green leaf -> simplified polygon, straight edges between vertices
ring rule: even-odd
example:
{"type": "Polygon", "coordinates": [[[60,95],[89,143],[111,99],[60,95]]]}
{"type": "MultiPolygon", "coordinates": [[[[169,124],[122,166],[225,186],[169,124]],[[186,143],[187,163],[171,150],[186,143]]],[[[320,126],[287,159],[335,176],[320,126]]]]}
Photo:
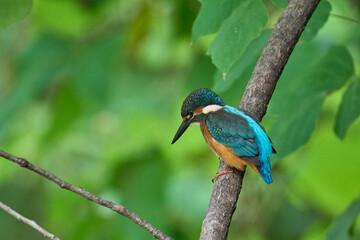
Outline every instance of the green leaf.
{"type": "Polygon", "coordinates": [[[350,230],[354,223],[355,223],[356,219],[360,212],[360,198],[359,198],[354,202],[353,202],[349,208],[334,222],[331,224],[330,229],[327,236],[327,240],[351,240],[353,239],[350,234],[350,230]]]}
{"type": "Polygon", "coordinates": [[[215,0],[200,0],[202,5],[195,21],[194,22],[192,30],[192,42],[194,42],[201,37],[210,34],[217,32],[225,19],[229,17],[232,12],[242,1],[240,0],[229,0],[222,2],[219,7],[219,1],[215,0]]]}
{"type": "Polygon", "coordinates": [[[309,73],[304,76],[303,80],[308,82],[312,89],[316,91],[333,91],[337,90],[342,87],[345,83],[354,73],[353,61],[351,56],[347,49],[343,46],[337,46],[330,48],[326,55],[316,64],[312,68],[309,73]]]}
{"type": "Polygon", "coordinates": [[[283,116],[279,117],[279,121],[278,121],[272,126],[270,134],[272,140],[278,153],[277,157],[281,158],[293,152],[308,141],[315,127],[316,122],[318,114],[322,106],[323,101],[325,98],[325,93],[320,93],[315,95],[309,96],[301,101],[295,102],[289,99],[285,99],[291,103],[297,105],[287,109],[283,116]]]}
{"type": "MultiPolygon", "coordinates": [[[[317,117],[322,105],[324,99],[327,94],[342,87],[353,74],[352,59],[345,47],[332,47],[326,54],[314,64],[309,65],[305,73],[301,72],[293,72],[296,74],[287,73],[282,76],[283,81],[279,81],[279,86],[271,102],[271,112],[277,116],[278,120],[273,126],[271,130],[270,135],[278,152],[278,157],[283,157],[291,153],[308,141],[314,129],[317,117]]],[[[309,60],[314,54],[314,52],[307,52],[309,60]]],[[[296,63],[296,59],[290,59],[296,63]]]]}
{"type": "Polygon", "coordinates": [[[258,59],[272,32],[272,30],[264,30],[259,37],[253,40],[248,46],[244,52],[241,56],[231,68],[227,74],[225,80],[223,74],[219,71],[216,72],[214,78],[214,85],[213,90],[217,92],[225,91],[234,84],[233,83],[239,79],[244,80],[242,76],[249,68],[253,69],[258,59]]]}
{"type": "Polygon", "coordinates": [[[300,41],[309,41],[313,39],[316,35],[318,31],[322,28],[327,21],[330,14],[331,8],[331,4],[327,1],[320,1],[319,5],[318,6],[309,21],[302,35],[301,36],[300,41]]]}
{"type": "Polygon", "coordinates": [[[15,22],[16,22],[20,20],[26,16],[26,14],[30,12],[32,5],[32,0],[0,0],[0,29],[4,29],[6,28],[15,22]]]}
{"type": "Polygon", "coordinates": [[[355,119],[359,117],[360,113],[360,78],[357,78],[349,87],[346,91],[344,95],[338,112],[337,115],[335,127],[335,132],[339,138],[343,139],[345,137],[347,130],[351,124],[355,119]]]}
{"type": "Polygon", "coordinates": [[[285,9],[287,5],[287,0],[270,0],[274,3],[273,4],[280,8],[285,9]]]}
{"type": "Polygon", "coordinates": [[[250,42],[254,39],[258,37],[266,24],[268,19],[266,9],[263,3],[259,0],[247,0],[234,10],[229,18],[225,20],[218,33],[209,48],[207,54],[211,55],[213,62],[223,73],[227,73],[236,61],[243,53],[250,42]]]}

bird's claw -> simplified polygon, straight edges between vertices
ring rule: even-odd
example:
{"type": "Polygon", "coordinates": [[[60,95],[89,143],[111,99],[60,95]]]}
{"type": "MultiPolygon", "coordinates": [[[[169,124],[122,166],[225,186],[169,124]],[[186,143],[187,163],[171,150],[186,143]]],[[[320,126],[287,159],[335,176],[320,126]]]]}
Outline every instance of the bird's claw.
{"type": "Polygon", "coordinates": [[[227,168],[225,170],[221,172],[216,174],[212,179],[213,184],[214,182],[219,176],[230,173],[234,173],[234,171],[230,170],[227,168]]]}

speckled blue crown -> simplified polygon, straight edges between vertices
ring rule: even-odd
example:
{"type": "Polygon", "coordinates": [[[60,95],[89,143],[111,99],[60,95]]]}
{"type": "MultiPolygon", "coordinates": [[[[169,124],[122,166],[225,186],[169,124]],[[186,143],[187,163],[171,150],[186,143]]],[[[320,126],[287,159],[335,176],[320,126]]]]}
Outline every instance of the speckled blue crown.
{"type": "Polygon", "coordinates": [[[184,117],[188,114],[189,110],[195,110],[199,107],[203,106],[204,107],[213,104],[215,104],[223,106],[225,105],[221,98],[215,93],[209,89],[205,88],[201,88],[190,93],[186,99],[184,100],[181,111],[181,115],[184,117]]]}

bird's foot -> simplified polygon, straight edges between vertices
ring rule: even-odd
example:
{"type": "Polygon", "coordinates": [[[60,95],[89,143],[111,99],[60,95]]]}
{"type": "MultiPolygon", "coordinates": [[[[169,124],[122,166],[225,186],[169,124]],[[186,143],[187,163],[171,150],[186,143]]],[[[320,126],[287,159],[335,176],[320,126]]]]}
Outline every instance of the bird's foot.
{"type": "Polygon", "coordinates": [[[230,170],[229,171],[229,167],[226,167],[225,170],[218,173],[212,178],[212,182],[214,183],[214,182],[219,176],[230,173],[234,173],[234,171],[230,170]]]}

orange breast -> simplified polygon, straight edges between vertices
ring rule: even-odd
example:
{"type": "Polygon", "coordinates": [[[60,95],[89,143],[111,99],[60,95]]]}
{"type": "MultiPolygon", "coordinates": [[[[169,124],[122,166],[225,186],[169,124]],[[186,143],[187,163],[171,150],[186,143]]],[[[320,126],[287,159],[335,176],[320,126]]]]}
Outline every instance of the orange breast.
{"type": "Polygon", "coordinates": [[[240,170],[245,170],[246,165],[250,164],[249,163],[237,156],[232,150],[225,146],[219,143],[211,136],[209,131],[205,123],[206,122],[201,122],[200,125],[201,130],[206,142],[213,151],[230,166],[240,170]]]}

